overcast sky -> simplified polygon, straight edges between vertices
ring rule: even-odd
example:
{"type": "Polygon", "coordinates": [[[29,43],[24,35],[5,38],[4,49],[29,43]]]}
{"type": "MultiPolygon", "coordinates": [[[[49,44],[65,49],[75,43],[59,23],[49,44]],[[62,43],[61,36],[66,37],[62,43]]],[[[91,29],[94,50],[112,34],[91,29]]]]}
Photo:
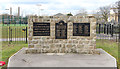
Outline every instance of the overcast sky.
{"type": "Polygon", "coordinates": [[[99,7],[104,6],[110,5],[116,2],[117,1],[119,0],[1,0],[0,3],[0,14],[5,13],[9,13],[9,10],[5,10],[5,9],[9,9],[11,6],[13,11],[12,14],[17,14],[17,10],[18,6],[21,7],[21,15],[26,16],[24,15],[31,14],[48,15],[52,15],[60,12],[61,13],[65,14],[71,12],[73,14],[79,13],[77,12],[82,9],[86,9],[89,14],[90,14],[94,13],[92,12],[98,9],[99,7]],[[37,6],[38,4],[40,5],[41,3],[41,6],[37,6]],[[44,9],[40,11],[39,10],[39,9],[44,9]]]}

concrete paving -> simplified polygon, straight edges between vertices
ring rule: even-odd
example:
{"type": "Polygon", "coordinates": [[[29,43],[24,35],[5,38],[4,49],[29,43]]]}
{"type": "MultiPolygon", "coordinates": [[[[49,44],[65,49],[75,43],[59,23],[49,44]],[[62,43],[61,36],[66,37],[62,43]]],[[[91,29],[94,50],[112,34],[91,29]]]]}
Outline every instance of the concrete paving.
{"type": "Polygon", "coordinates": [[[19,52],[18,52],[12,56],[10,58],[8,63],[8,67],[117,67],[116,63],[116,59],[104,51],[105,50],[99,49],[101,54],[100,55],[96,54],[92,55],[86,54],[88,55],[84,54],[71,54],[59,55],[55,55],[39,54],[24,54],[24,52],[26,48],[21,49],[19,52]]]}

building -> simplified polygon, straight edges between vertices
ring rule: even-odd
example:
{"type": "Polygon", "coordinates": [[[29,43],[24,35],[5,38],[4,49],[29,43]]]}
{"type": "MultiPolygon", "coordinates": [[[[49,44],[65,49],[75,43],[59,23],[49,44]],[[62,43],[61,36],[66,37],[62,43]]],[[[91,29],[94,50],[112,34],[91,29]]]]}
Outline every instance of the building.
{"type": "Polygon", "coordinates": [[[110,15],[108,19],[109,22],[117,22],[118,24],[118,9],[116,8],[111,8],[110,11],[110,15]]]}
{"type": "Polygon", "coordinates": [[[80,14],[76,14],[75,16],[83,18],[83,17],[88,18],[95,18],[95,14],[86,14],[78,13],[80,14]]]}

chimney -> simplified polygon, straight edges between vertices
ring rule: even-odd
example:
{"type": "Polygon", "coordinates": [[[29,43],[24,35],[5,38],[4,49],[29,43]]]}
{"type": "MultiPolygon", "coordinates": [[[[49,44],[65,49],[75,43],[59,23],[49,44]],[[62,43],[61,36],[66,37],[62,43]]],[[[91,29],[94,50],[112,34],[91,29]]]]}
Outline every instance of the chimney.
{"type": "Polygon", "coordinates": [[[18,7],[18,18],[20,15],[20,7],[18,7]]]}
{"type": "Polygon", "coordinates": [[[10,15],[12,15],[12,7],[10,7],[10,15]]]}

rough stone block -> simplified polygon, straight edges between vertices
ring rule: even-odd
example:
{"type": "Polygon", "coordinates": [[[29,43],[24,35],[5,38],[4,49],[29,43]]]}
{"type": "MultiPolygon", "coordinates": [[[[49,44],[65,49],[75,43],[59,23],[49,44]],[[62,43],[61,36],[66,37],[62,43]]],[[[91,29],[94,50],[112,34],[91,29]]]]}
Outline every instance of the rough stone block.
{"type": "Polygon", "coordinates": [[[34,48],[34,45],[30,45],[27,47],[31,48],[34,48]]]}
{"type": "Polygon", "coordinates": [[[73,44],[74,42],[75,44],[79,42],[77,40],[73,40],[73,44]]]}
{"type": "Polygon", "coordinates": [[[68,43],[67,48],[72,48],[72,46],[73,45],[69,44],[68,43]]]}
{"type": "MultiPolygon", "coordinates": [[[[74,53],[78,52],[83,53],[89,53],[93,52],[90,50],[94,49],[92,47],[96,46],[96,23],[91,21],[95,20],[93,19],[84,18],[80,17],[72,16],[73,17],[68,18],[70,17],[52,17],[54,18],[44,17],[41,18],[35,17],[29,19],[28,27],[29,25],[28,29],[29,35],[28,40],[29,40],[28,44],[29,42],[29,48],[40,48],[40,50],[37,50],[37,52],[42,53],[48,53],[46,52],[56,53],[60,52],[61,53],[65,52],[68,53],[74,53]],[[31,21],[44,22],[50,22],[50,36],[44,36],[34,37],[33,34],[33,22],[31,21]],[[85,22],[90,22],[90,36],[73,36],[73,23],[83,23],[85,22]],[[55,39],[55,23],[58,23],[61,19],[64,20],[65,23],[67,23],[67,39],[55,39]],[[85,47],[87,50],[89,47],[89,51],[85,51],[85,47]],[[49,20],[51,21],[48,21],[49,20]]],[[[33,53],[31,52],[35,53],[35,51],[29,50],[31,51],[25,51],[28,52],[32,51],[30,52],[33,53]]]]}
{"type": "Polygon", "coordinates": [[[33,44],[38,44],[38,41],[36,40],[31,42],[33,42],[33,44]]]}
{"type": "Polygon", "coordinates": [[[29,42],[31,39],[32,41],[32,37],[28,37],[29,42]]]}

